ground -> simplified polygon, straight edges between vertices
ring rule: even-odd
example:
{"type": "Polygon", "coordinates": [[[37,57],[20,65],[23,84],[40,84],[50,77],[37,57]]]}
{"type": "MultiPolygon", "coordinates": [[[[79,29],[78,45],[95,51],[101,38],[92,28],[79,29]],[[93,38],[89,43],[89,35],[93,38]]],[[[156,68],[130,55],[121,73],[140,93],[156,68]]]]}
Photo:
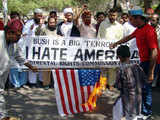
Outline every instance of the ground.
{"type": "MultiPolygon", "coordinates": [[[[5,97],[7,101],[7,108],[10,115],[14,116],[18,116],[24,120],[112,120],[112,109],[115,98],[112,98],[114,97],[108,95],[107,92],[103,92],[105,93],[98,99],[97,106],[96,110],[92,112],[78,114],[65,117],[60,117],[57,110],[56,101],[53,87],[48,90],[44,90],[43,88],[22,88],[18,90],[12,89],[10,89],[6,91],[5,97]]],[[[154,120],[160,120],[160,108],[159,110],[160,104],[159,106],[160,100],[160,88],[157,88],[153,90],[153,108],[154,114],[153,112],[154,120]]]]}

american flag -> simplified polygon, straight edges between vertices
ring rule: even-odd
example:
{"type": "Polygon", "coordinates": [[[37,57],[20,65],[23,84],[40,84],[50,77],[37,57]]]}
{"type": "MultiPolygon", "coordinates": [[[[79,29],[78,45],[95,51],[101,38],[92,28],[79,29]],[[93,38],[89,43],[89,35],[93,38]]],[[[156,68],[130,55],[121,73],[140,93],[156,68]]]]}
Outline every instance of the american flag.
{"type": "Polygon", "coordinates": [[[100,76],[100,70],[82,70],[64,69],[62,70],[56,69],[52,71],[54,80],[55,83],[54,83],[56,99],[58,110],[58,111],[61,116],[65,116],[65,115],[78,113],[82,112],[86,112],[94,109],[93,108],[91,105],[81,105],[85,103],[86,103],[94,87],[96,82],[99,80],[100,76]]]}

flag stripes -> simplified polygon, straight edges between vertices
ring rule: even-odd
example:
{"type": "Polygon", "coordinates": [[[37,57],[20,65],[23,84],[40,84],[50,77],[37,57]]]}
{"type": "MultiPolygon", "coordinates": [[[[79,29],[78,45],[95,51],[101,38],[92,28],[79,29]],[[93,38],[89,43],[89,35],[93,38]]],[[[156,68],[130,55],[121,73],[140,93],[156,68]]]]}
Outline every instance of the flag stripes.
{"type": "Polygon", "coordinates": [[[94,87],[95,86],[80,86],[79,78],[78,74],[78,70],[68,69],[69,70],[63,69],[64,70],[58,69],[56,69],[52,71],[55,84],[55,90],[56,98],[58,109],[60,115],[63,116],[70,114],[73,114],[81,112],[85,112],[89,111],[93,109],[91,105],[83,106],[84,103],[87,102],[88,98],[92,91],[94,87]]]}

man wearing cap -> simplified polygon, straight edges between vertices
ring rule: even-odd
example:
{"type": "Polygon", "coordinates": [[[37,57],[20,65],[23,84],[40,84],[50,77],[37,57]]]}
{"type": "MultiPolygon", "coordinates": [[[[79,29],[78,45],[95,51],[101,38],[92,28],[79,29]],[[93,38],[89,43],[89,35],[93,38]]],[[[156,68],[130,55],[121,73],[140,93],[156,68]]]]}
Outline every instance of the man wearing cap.
{"type": "Polygon", "coordinates": [[[151,116],[152,112],[152,89],[151,85],[154,78],[154,71],[156,63],[158,51],[157,35],[154,28],[148,24],[147,25],[147,21],[143,13],[142,9],[135,9],[128,12],[133,16],[129,18],[133,21],[132,25],[137,28],[133,33],[110,45],[110,48],[113,48],[120,44],[124,43],[134,38],[136,38],[136,41],[139,52],[140,60],[140,65],[146,74],[148,78],[148,79],[144,85],[143,84],[142,101],[142,110],[143,118],[144,120],[151,116]]]}
{"type": "Polygon", "coordinates": [[[24,35],[35,35],[35,31],[38,26],[40,25],[40,21],[43,17],[43,11],[40,9],[35,9],[34,12],[34,18],[30,20],[28,20],[26,24],[24,26],[22,33],[24,35]]]}
{"type": "Polygon", "coordinates": [[[61,36],[68,37],[72,36],[73,37],[80,37],[80,33],[78,29],[74,23],[73,20],[73,12],[72,8],[65,8],[63,12],[64,12],[64,14],[65,20],[62,22],[58,24],[57,29],[57,34],[61,36]]]}
{"type": "MultiPolygon", "coordinates": [[[[36,30],[40,25],[42,28],[46,26],[42,23],[41,22],[43,18],[43,12],[42,10],[37,8],[37,9],[34,10],[34,18],[28,21],[27,22],[24,26],[23,30],[22,32],[23,36],[35,36],[36,34],[36,30]]],[[[29,72],[29,82],[31,87],[35,87],[37,82],[37,74],[30,71],[29,72]]],[[[42,78],[42,74],[43,73],[39,72],[39,80],[42,81],[43,81],[42,78]]],[[[21,42],[23,42],[22,40],[21,42]]]]}

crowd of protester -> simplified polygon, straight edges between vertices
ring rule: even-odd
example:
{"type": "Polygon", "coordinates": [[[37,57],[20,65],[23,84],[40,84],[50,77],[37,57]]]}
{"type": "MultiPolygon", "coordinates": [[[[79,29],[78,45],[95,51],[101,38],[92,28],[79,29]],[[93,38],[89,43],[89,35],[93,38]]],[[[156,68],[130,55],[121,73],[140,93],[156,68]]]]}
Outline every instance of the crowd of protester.
{"type": "MultiPolygon", "coordinates": [[[[10,12],[10,19],[5,27],[3,23],[3,19],[0,19],[0,30],[4,30],[5,32],[6,41],[8,53],[12,63],[12,67],[9,67],[10,70],[6,69],[4,76],[2,74],[0,81],[1,89],[4,89],[7,82],[7,87],[11,87],[17,89],[23,87],[27,87],[36,88],[40,83],[44,89],[47,90],[52,86],[53,82],[52,74],[50,68],[44,71],[40,71],[35,67],[31,65],[25,60],[18,42],[23,42],[19,37],[28,36],[43,36],[48,35],[67,37],[73,37],[96,38],[109,40],[113,40],[113,43],[110,48],[115,47],[119,44],[126,42],[130,42],[130,46],[128,47],[125,45],[120,46],[117,50],[117,54],[122,64],[121,65],[117,73],[117,68],[112,68],[102,69],[102,73],[108,78],[107,86],[108,94],[113,95],[117,87],[121,92],[123,108],[122,120],[124,116],[126,120],[138,120],[138,117],[145,120],[153,114],[151,109],[152,105],[152,87],[160,86],[160,32],[159,15],[154,13],[154,9],[148,9],[147,12],[148,15],[144,16],[144,15],[140,9],[136,10],[131,10],[127,13],[118,13],[116,9],[110,9],[107,13],[101,11],[96,13],[94,19],[91,11],[84,5],[76,15],[71,8],[65,8],[63,12],[64,16],[64,21],[59,21],[58,17],[58,13],[54,10],[50,11],[50,12],[46,19],[44,19],[43,10],[35,8],[33,18],[30,19],[24,22],[21,18],[18,12],[10,12]],[[130,65],[129,62],[130,53],[129,48],[138,48],[140,57],[140,65],[130,65]],[[24,71],[20,66],[24,64],[33,71],[24,71]],[[130,75],[125,75],[131,73],[130,75]]],[[[7,120],[5,112],[0,108],[0,118],[5,117],[3,120],[7,120]]]]}

